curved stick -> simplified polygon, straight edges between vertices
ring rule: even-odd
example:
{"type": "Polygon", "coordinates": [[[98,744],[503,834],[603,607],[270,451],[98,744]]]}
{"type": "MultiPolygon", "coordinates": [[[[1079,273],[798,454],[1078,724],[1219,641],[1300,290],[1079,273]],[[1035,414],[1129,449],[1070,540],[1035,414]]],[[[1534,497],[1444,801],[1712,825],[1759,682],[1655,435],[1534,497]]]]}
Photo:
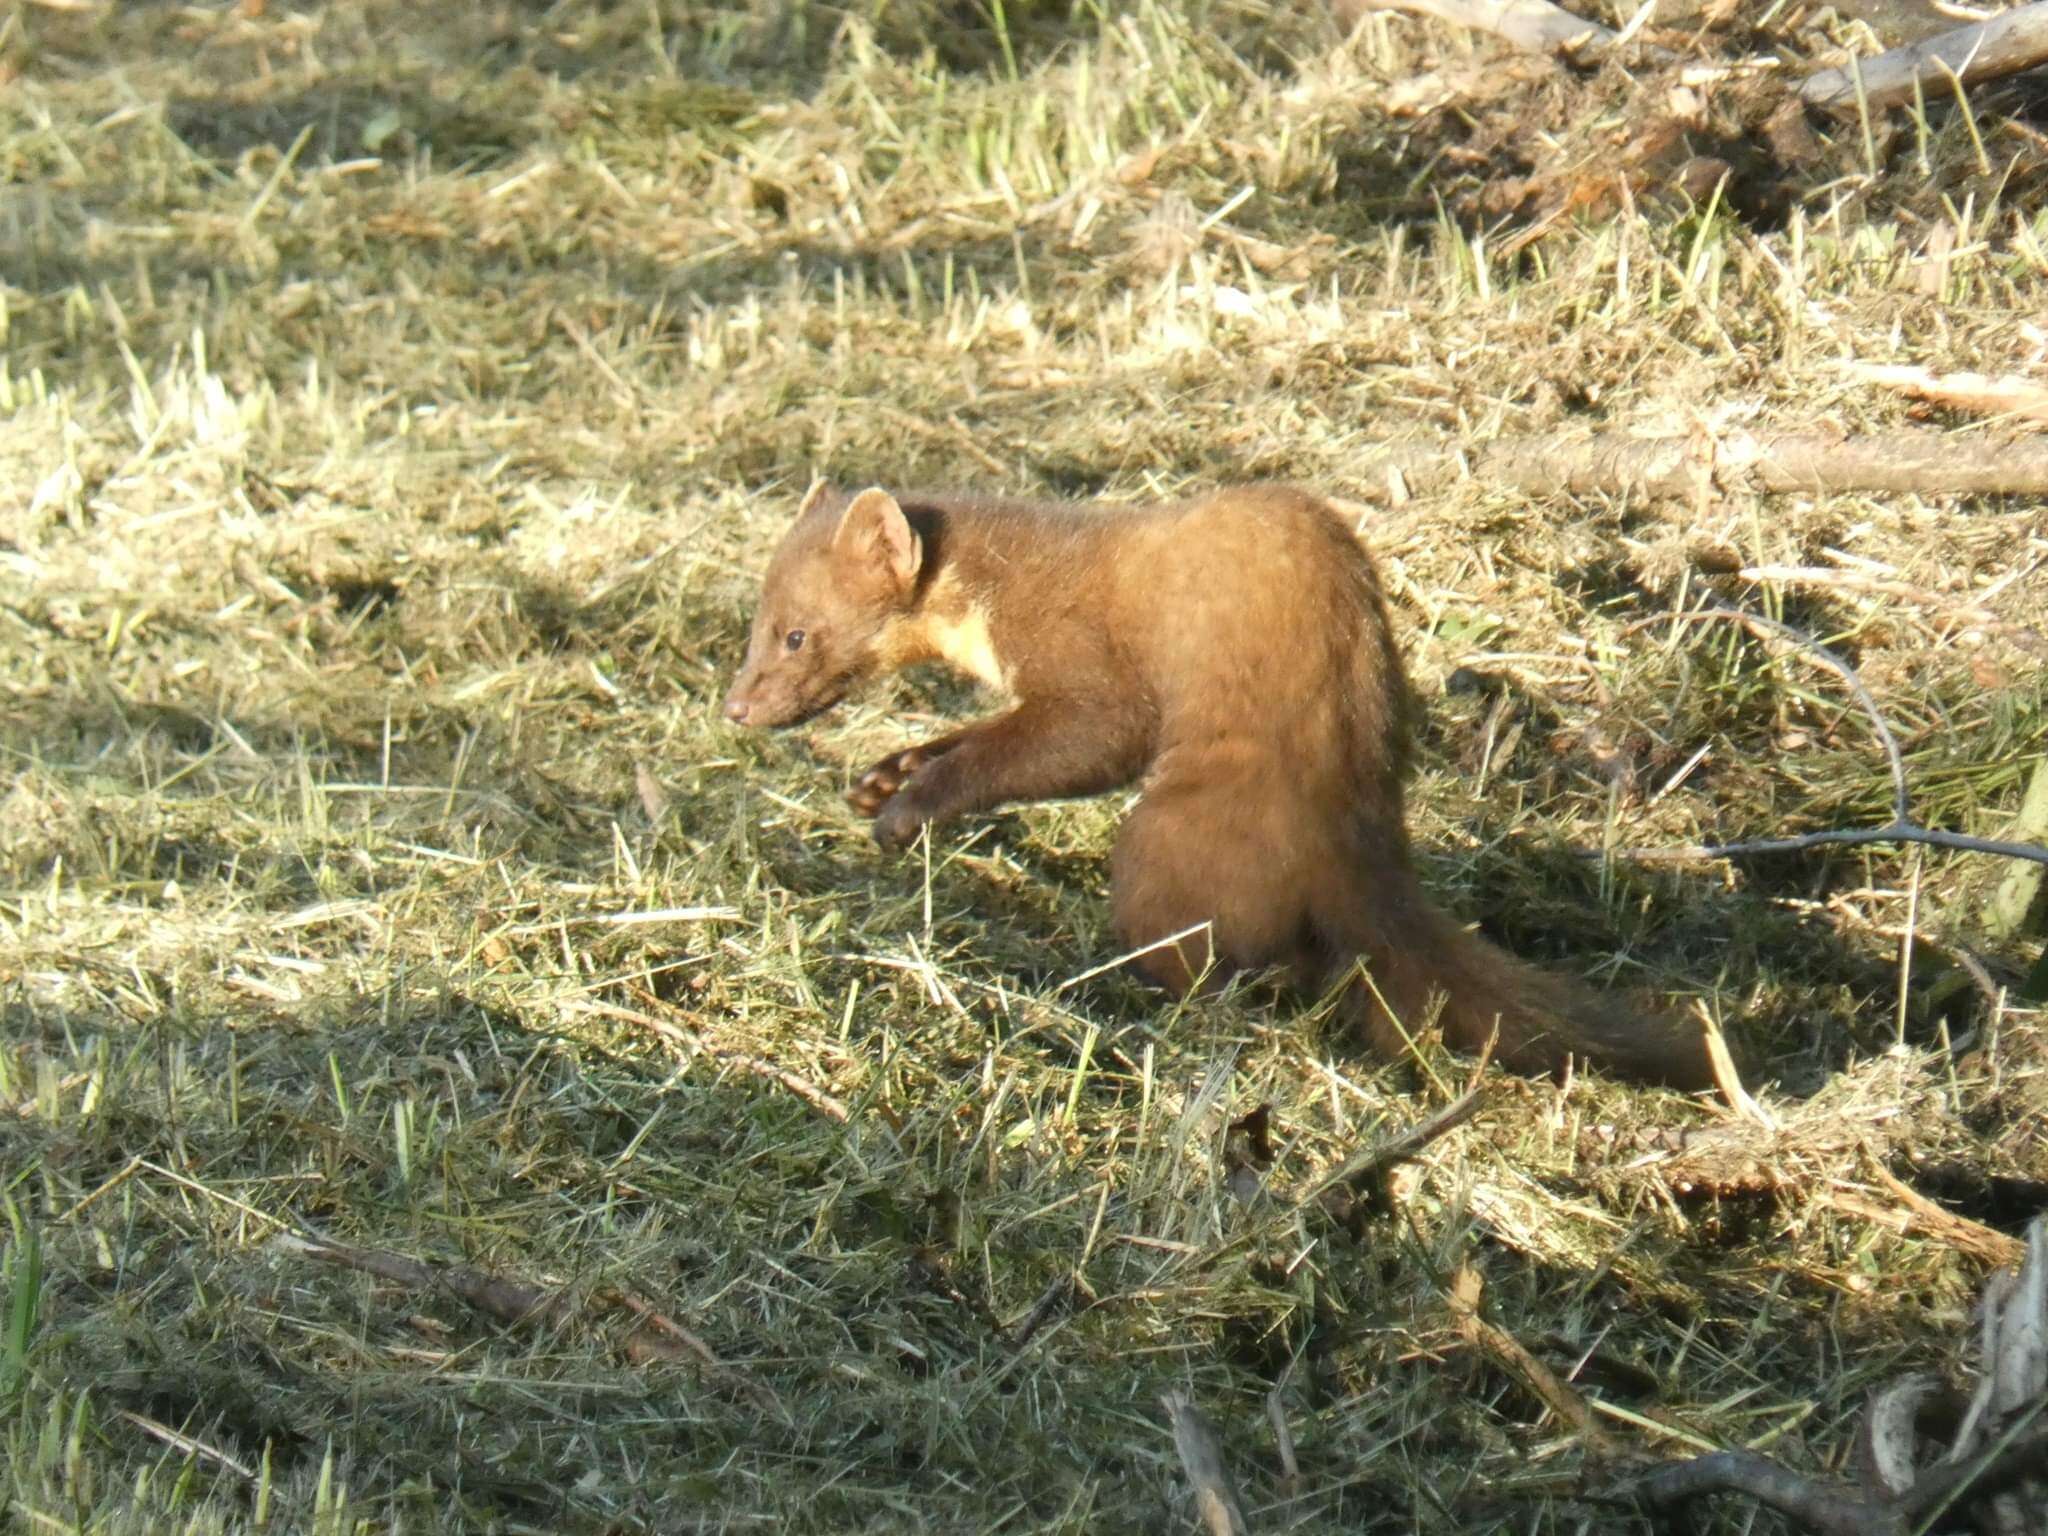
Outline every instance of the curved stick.
{"type": "Polygon", "coordinates": [[[1881,710],[1854,668],[1837,653],[1782,621],[1755,614],[1709,597],[1710,607],[1662,615],[1628,625],[1626,633],[1658,622],[1726,619],[1785,638],[1842,677],[1875,729],[1886,755],[1893,788],[1893,818],[1887,825],[1868,829],[1835,829],[1787,837],[1659,850],[1616,850],[1620,855],[1641,862],[1681,861],[1796,851],[1820,846],[1873,844],[1883,842],[1914,843],[2048,864],[2048,846],[1988,839],[1923,826],[1912,820],[1903,756],[1881,710]]]}

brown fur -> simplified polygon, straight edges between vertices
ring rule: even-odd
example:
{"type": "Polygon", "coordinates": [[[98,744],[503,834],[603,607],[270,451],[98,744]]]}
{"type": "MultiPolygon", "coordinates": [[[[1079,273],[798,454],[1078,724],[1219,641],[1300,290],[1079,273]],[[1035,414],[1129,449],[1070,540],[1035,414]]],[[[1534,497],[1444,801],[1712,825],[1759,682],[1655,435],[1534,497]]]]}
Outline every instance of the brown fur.
{"type": "Polygon", "coordinates": [[[1699,1033],[1678,1019],[1640,1016],[1576,984],[1521,964],[1433,908],[1413,874],[1404,823],[1403,782],[1410,749],[1410,695],[1373,564],[1336,513],[1301,490],[1259,485],[1136,510],[868,492],[849,498],[823,485],[814,489],[771,562],[748,653],[725,708],[741,724],[786,725],[819,713],[866,676],[939,659],[1012,696],[1006,713],[882,759],[850,793],[884,847],[902,847],[925,825],[1008,802],[1095,795],[1142,779],[1143,796],[1122,827],[1113,858],[1114,924],[1143,974],[1178,993],[1237,969],[1283,966],[1305,987],[1322,988],[1362,959],[1373,984],[1356,992],[1369,1043],[1391,1057],[1441,998],[1438,1023],[1452,1046],[1475,1051],[1498,1031],[1497,1057],[1516,1071],[1549,1072],[1578,1055],[1638,1077],[1696,1086],[1710,1077],[1699,1033]],[[1206,923],[1205,933],[1170,945],[1158,941],[1206,923]]]}

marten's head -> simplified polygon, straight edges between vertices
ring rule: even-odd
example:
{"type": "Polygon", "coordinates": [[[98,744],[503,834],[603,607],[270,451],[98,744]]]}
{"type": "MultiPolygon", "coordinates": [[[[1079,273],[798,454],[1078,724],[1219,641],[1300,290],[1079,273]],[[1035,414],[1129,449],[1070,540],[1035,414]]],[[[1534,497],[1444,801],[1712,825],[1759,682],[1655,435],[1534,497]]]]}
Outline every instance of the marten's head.
{"type": "Polygon", "coordinates": [[[838,702],[856,683],[888,668],[887,632],[915,608],[924,554],[922,541],[895,499],[882,489],[868,489],[849,498],[826,482],[814,485],[768,566],[745,660],[723,705],[726,717],[745,726],[779,727],[802,723],[838,702]]]}

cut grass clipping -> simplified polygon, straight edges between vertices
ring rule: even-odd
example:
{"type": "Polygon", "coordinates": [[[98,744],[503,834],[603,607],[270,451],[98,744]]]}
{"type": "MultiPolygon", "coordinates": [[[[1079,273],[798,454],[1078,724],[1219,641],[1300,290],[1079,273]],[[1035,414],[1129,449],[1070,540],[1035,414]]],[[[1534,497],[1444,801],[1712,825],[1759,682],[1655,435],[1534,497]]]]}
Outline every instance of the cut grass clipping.
{"type": "MultiPolygon", "coordinates": [[[[1788,626],[1852,664],[1896,738],[1919,826],[2038,843],[2047,541],[2038,500],[1689,480],[1687,492],[1389,475],[1386,456],[1527,440],[1942,432],[1958,465],[2025,427],[1845,367],[2039,381],[2048,344],[2048,203],[2024,94],[1817,121],[1814,160],[1690,199],[1682,179],[1572,199],[1675,81],[1517,59],[1435,22],[1376,15],[1348,37],[1312,6],[352,6],[30,4],[0,19],[0,747],[0,1502],[31,1531],[1178,1531],[1233,1518],[1254,1531],[1650,1530],[1617,1467],[1730,1450],[1825,1483],[1845,1473],[1868,1397],[1918,1369],[1961,1370],[1974,1299],[2045,1202],[2048,1106],[2038,1007],[2039,897],[2006,859],[1890,843],[1662,863],[1618,855],[1885,825],[1893,792],[1882,746],[1841,682],[1767,627],[1671,619],[1722,602],[1788,626]],[[1468,1062],[1363,1060],[1320,1006],[1255,987],[1172,1007],[1104,970],[1110,802],[1029,807],[943,831],[919,857],[881,858],[839,798],[854,767],[981,702],[935,676],[885,686],[791,736],[735,733],[717,715],[764,553],[813,476],[1127,500],[1283,476],[1361,505],[1428,713],[1412,818],[1433,889],[1530,959],[1708,1009],[1743,1058],[1761,1119],[1588,1076],[1562,1086],[1487,1074],[1454,1116],[1468,1062]]],[[[1775,14],[1775,37],[1808,60],[1855,36],[1830,11],[1775,14]]],[[[1796,1528],[1731,1493],[1696,1505],[1701,1531],[1796,1528]]]]}

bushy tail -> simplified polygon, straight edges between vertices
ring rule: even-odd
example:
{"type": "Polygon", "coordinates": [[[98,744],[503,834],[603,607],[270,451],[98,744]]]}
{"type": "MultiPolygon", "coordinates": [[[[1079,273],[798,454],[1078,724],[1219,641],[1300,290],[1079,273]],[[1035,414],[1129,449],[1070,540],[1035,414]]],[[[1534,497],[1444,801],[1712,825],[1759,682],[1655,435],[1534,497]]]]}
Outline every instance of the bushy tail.
{"type": "Polygon", "coordinates": [[[1556,1075],[1572,1057],[1636,1079],[1689,1089],[1712,1085],[1713,1075],[1701,1026],[1683,1017],[1631,1009],[1625,1001],[1515,959],[1431,905],[1408,869],[1388,870],[1383,863],[1369,890],[1349,891],[1321,936],[1330,952],[1364,959],[1372,985],[1360,984],[1367,1036],[1374,1049],[1389,1058],[1401,1054],[1409,1034],[1427,1024],[1441,996],[1436,1022],[1449,1046],[1476,1053],[1495,1037],[1494,1057],[1514,1072],[1556,1075]]]}

